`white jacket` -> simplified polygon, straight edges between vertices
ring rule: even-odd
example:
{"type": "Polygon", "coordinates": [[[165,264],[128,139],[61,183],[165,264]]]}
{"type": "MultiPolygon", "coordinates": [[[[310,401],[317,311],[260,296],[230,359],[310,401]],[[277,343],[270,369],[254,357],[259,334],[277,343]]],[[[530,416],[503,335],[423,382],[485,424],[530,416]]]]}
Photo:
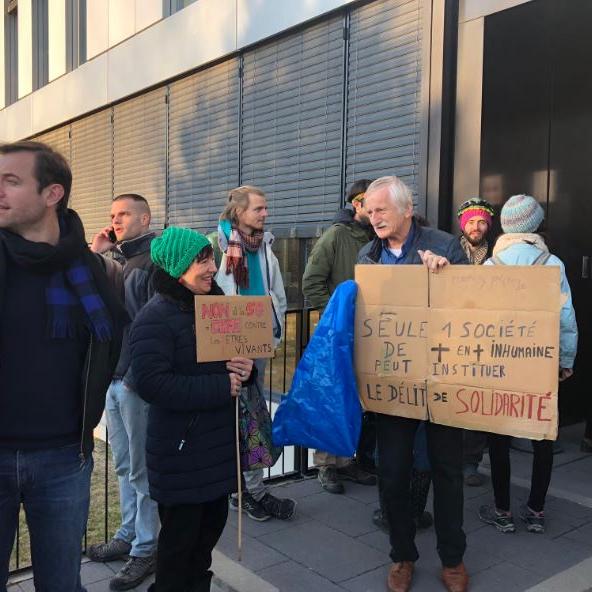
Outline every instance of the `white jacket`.
{"type": "MultiPolygon", "coordinates": [[[[284,329],[285,315],[287,308],[287,301],[278,260],[271,248],[274,238],[270,232],[265,232],[259,252],[259,259],[265,290],[272,300],[274,331],[274,347],[278,346],[284,336],[284,329]]],[[[219,233],[220,246],[223,253],[219,269],[215,278],[216,282],[226,295],[239,295],[233,273],[226,274],[226,257],[227,244],[223,244],[226,239],[223,233],[219,233]]]]}

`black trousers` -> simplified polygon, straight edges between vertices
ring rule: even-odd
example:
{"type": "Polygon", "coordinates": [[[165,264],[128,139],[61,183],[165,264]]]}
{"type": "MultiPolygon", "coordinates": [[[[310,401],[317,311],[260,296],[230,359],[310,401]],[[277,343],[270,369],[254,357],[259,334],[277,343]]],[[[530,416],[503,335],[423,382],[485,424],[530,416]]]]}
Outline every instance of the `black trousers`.
{"type": "MultiPolygon", "coordinates": [[[[505,435],[489,434],[489,448],[491,467],[491,475],[494,492],[495,504],[499,510],[510,511],[510,478],[511,474],[510,455],[510,447],[511,437],[505,435]]],[[[549,440],[533,441],[533,457],[530,494],[528,504],[531,509],[538,512],[543,510],[546,496],[550,482],[553,463],[553,442],[549,440]]]]}
{"type": "Polygon", "coordinates": [[[212,561],[212,552],[221,535],[227,520],[228,512],[228,500],[226,496],[199,504],[168,506],[158,505],[161,527],[158,542],[158,551],[154,592],[209,592],[212,573],[209,569],[212,561]]]}
{"type": "Polygon", "coordinates": [[[483,458],[483,453],[488,443],[488,434],[484,432],[472,430],[463,430],[463,466],[472,465],[479,465],[483,458]]]}
{"type": "MultiPolygon", "coordinates": [[[[379,414],[376,419],[379,463],[379,469],[384,503],[389,525],[391,549],[392,562],[416,561],[419,556],[414,542],[416,529],[413,518],[410,485],[415,434],[420,422],[416,420],[379,414]]],[[[444,566],[453,567],[461,563],[466,546],[466,539],[462,528],[463,520],[463,485],[462,462],[463,447],[462,430],[427,422],[426,427],[428,453],[431,465],[434,491],[434,515],[438,554],[444,566]]]]}

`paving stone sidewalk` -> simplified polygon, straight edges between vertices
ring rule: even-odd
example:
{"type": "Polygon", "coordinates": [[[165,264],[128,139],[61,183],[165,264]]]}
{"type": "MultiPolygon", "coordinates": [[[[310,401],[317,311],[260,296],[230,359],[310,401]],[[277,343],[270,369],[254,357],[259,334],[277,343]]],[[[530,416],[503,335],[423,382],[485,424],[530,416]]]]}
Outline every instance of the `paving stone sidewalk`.
{"type": "MultiPolygon", "coordinates": [[[[260,524],[244,517],[243,560],[238,569],[248,570],[260,578],[259,584],[229,584],[224,573],[218,572],[220,586],[214,591],[265,592],[383,592],[389,563],[387,536],[375,528],[371,521],[372,512],[377,506],[377,489],[347,483],[345,495],[332,495],[322,491],[315,477],[276,486],[274,494],[294,498],[298,502],[296,519],[286,522],[272,520],[260,524]]],[[[562,440],[565,451],[555,457],[555,468],[546,509],[548,529],[544,535],[532,535],[519,525],[517,534],[500,534],[492,527],[484,525],[477,518],[477,508],[492,499],[490,483],[478,488],[465,488],[465,528],[467,535],[466,565],[471,575],[471,592],[527,591],[538,592],[584,592],[592,589],[592,455],[581,454],[576,446],[581,427],[563,431],[562,440]]],[[[416,566],[413,590],[427,592],[444,590],[438,579],[440,566],[436,552],[434,528],[417,534],[417,543],[421,556],[416,566]]],[[[513,475],[517,482],[512,491],[512,504],[515,509],[527,498],[526,480],[530,475],[531,454],[512,451],[513,475]]],[[[120,566],[87,563],[81,568],[88,592],[107,592],[109,576],[120,566]]],[[[217,549],[236,566],[237,512],[230,512],[229,520],[217,549]]],[[[31,581],[19,584],[22,591],[34,590],[31,581]]],[[[11,587],[8,592],[18,592],[19,588],[11,587]]],[[[484,465],[487,470],[487,456],[484,465]]]]}

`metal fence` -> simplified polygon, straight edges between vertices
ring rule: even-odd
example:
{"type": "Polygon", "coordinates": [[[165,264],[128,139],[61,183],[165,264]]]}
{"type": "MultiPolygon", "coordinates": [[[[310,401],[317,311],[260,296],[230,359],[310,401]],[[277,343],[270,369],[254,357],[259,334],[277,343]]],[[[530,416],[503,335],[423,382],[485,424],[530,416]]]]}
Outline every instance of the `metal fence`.
{"type": "MultiPolygon", "coordinates": [[[[96,430],[94,459],[95,465],[91,482],[91,497],[88,523],[84,538],[84,551],[90,545],[107,541],[112,537],[119,525],[120,516],[117,478],[111,460],[106,428],[96,430]]],[[[318,310],[306,308],[290,308],[285,315],[285,339],[276,352],[276,356],[269,361],[266,369],[264,394],[270,410],[273,416],[283,394],[289,390],[294,372],[319,318],[318,310]]],[[[298,447],[286,447],[274,467],[267,470],[267,481],[274,481],[298,477],[307,474],[310,464],[310,454],[308,450],[298,447]]],[[[14,547],[9,566],[9,573],[13,575],[31,567],[29,539],[24,513],[21,509],[14,547]]]]}

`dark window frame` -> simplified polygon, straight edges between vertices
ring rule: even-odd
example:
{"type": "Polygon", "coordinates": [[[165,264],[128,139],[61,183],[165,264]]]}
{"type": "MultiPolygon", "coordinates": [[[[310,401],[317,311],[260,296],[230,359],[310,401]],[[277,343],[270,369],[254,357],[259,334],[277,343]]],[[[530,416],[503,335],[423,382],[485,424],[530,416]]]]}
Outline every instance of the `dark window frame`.
{"type": "Polygon", "coordinates": [[[3,17],[4,23],[5,77],[5,105],[8,106],[18,100],[18,0],[5,0],[4,5],[5,9],[3,17]]]}
{"type": "Polygon", "coordinates": [[[87,5],[86,0],[66,0],[66,71],[69,72],[87,61],[87,5]]]}
{"type": "Polygon", "coordinates": [[[49,80],[49,48],[48,33],[49,29],[48,22],[48,0],[33,0],[32,5],[32,78],[32,87],[33,91],[37,90],[47,84],[49,80]]]}

